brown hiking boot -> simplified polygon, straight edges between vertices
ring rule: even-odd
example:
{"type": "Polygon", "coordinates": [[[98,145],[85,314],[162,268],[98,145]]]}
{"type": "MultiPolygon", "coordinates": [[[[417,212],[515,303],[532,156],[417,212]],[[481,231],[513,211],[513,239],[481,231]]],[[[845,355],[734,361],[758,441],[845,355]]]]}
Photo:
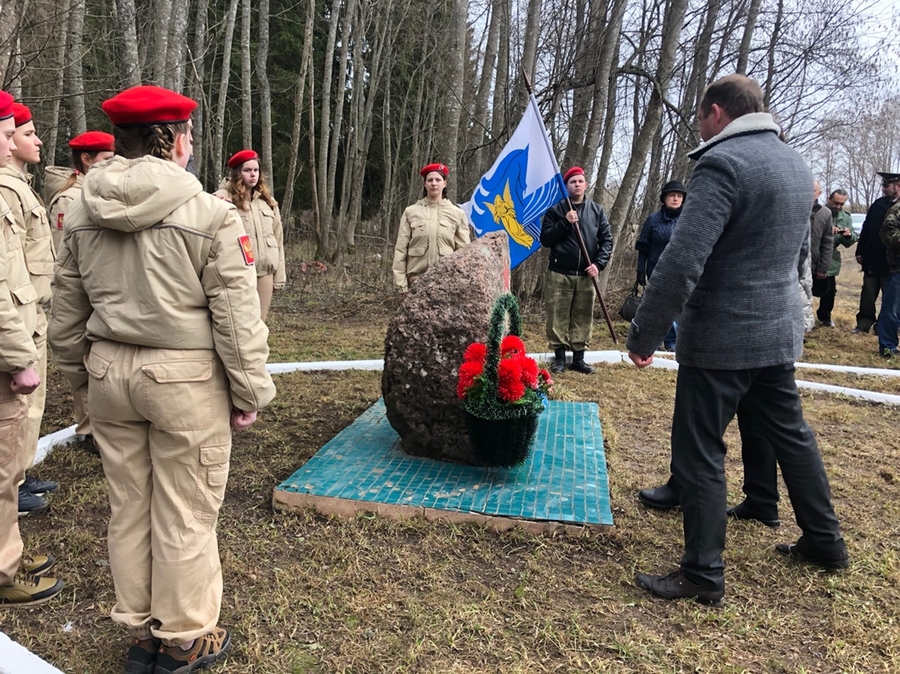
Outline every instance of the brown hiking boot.
{"type": "Polygon", "coordinates": [[[152,637],[145,639],[133,638],[128,652],[125,670],[125,674],[153,674],[156,670],[156,665],[162,641],[152,637]]]}
{"type": "Polygon", "coordinates": [[[155,674],[187,674],[201,668],[207,668],[218,662],[224,660],[231,648],[230,633],[225,629],[217,626],[213,631],[196,639],[191,649],[185,651],[178,645],[162,646],[157,657],[155,674]]]}
{"type": "Polygon", "coordinates": [[[60,579],[49,577],[41,577],[24,573],[20,571],[10,584],[0,585],[0,607],[9,607],[30,606],[42,603],[51,599],[60,593],[64,586],[64,582],[60,579]]]}
{"type": "Polygon", "coordinates": [[[54,565],[55,560],[52,556],[46,555],[41,555],[29,556],[23,555],[20,562],[20,570],[26,574],[34,576],[43,576],[54,565]]]}

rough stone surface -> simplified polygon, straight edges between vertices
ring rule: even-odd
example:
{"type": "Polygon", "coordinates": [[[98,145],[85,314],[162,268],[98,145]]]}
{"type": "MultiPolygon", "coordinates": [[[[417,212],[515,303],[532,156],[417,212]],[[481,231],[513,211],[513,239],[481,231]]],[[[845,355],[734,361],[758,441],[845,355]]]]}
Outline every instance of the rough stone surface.
{"type": "Polygon", "coordinates": [[[410,454],[475,465],[466,430],[464,414],[456,397],[457,374],[464,350],[473,341],[486,341],[490,314],[495,300],[509,289],[509,247],[506,232],[486,235],[448,256],[442,258],[414,283],[390,322],[386,338],[382,389],[388,420],[401,437],[403,449],[410,454]]]}

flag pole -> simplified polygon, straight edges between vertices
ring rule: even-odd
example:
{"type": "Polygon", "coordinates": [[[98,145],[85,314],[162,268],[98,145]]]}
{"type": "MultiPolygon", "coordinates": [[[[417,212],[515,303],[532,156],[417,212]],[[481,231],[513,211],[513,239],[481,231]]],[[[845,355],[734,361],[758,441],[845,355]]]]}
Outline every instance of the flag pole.
{"type": "MultiPolygon", "coordinates": [[[[613,325],[608,309],[600,290],[599,283],[596,275],[591,278],[605,319],[614,344],[619,344],[613,325]]],[[[581,251],[586,260],[590,261],[591,257],[588,253],[580,227],[577,221],[573,227],[581,251]]],[[[529,77],[523,67],[522,74],[525,86],[530,98],[529,104],[538,108],[529,77]]],[[[547,149],[557,174],[561,178],[561,171],[547,134],[543,133],[547,149]]],[[[563,185],[570,211],[575,210],[568,193],[567,188],[563,185]]],[[[542,119],[537,108],[535,111],[539,120],[542,119]]]]}

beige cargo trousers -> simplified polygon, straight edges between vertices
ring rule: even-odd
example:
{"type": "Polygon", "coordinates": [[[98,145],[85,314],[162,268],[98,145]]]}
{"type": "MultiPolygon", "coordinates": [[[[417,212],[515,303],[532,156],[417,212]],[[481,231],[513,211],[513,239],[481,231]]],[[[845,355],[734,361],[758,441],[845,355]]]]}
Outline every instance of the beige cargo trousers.
{"type": "Polygon", "coordinates": [[[93,344],[85,363],[89,373],[88,398],[93,431],[101,456],[108,485],[111,516],[108,532],[108,547],[117,600],[111,618],[137,637],[152,635],[174,644],[200,637],[215,628],[219,617],[223,586],[216,532],[217,516],[225,494],[231,448],[230,393],[224,366],[213,350],[161,349],[102,341],[93,344]]]}
{"type": "Polygon", "coordinates": [[[11,583],[18,569],[23,549],[18,523],[18,484],[22,478],[21,463],[21,454],[25,445],[28,413],[28,397],[12,393],[11,387],[12,377],[8,373],[0,372],[0,585],[11,583]]]}

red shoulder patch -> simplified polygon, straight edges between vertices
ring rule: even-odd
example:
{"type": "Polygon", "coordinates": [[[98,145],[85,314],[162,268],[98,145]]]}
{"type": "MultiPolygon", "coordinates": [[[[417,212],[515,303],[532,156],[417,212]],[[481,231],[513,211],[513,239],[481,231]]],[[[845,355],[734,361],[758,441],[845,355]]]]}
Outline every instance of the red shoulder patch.
{"type": "Polygon", "coordinates": [[[238,238],[242,253],[246,264],[249,266],[254,264],[255,260],[251,242],[249,235],[244,234],[238,238]]]}
{"type": "Polygon", "coordinates": [[[63,229],[64,213],[59,213],[57,217],[57,224],[56,222],[57,229],[61,230],[63,229]]]}

